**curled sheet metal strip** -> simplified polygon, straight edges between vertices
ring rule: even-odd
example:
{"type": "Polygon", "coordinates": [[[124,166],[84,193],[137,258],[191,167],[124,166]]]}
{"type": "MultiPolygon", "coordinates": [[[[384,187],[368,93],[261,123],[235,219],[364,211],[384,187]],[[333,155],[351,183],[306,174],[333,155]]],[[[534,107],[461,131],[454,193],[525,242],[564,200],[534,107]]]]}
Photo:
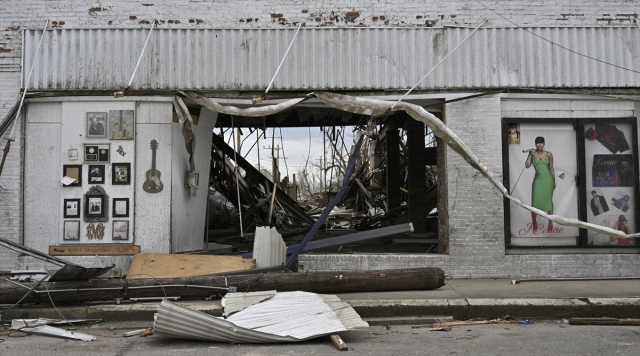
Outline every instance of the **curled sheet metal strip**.
{"type": "Polygon", "coordinates": [[[286,101],[278,104],[253,108],[248,108],[244,109],[231,106],[223,106],[212,100],[194,93],[190,92],[179,91],[179,92],[195,102],[215,112],[231,115],[250,117],[260,117],[275,114],[291,107],[307,99],[308,98],[299,98],[286,101]]]}
{"type": "MultiPolygon", "coordinates": [[[[425,123],[431,130],[468,163],[477,170],[508,199],[527,210],[561,225],[583,228],[611,236],[640,238],[640,233],[628,235],[623,232],[602,226],[581,221],[577,219],[567,218],[557,215],[550,215],[543,211],[523,203],[510,195],[504,185],[494,177],[494,173],[489,170],[455,133],[440,120],[421,106],[404,102],[396,103],[382,100],[350,96],[326,92],[314,92],[310,94],[315,96],[330,107],[353,113],[374,116],[400,111],[404,111],[416,120],[425,123]]],[[[205,106],[211,110],[221,112],[215,105],[228,111],[233,111],[235,116],[258,116],[274,114],[283,110],[283,104],[287,104],[286,108],[295,105],[296,100],[301,101],[305,99],[295,99],[284,103],[252,109],[242,109],[222,106],[218,104],[205,106]],[[246,110],[259,110],[265,114],[253,115],[242,114],[246,110]]],[[[213,101],[191,92],[180,92],[199,103],[203,101],[211,105],[213,101]]]]}

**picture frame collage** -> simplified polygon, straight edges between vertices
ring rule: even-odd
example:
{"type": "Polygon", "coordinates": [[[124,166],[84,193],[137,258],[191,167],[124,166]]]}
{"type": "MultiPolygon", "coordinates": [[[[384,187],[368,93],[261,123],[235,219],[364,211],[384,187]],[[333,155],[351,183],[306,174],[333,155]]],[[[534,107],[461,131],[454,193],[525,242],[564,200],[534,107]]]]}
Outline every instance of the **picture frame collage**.
{"type": "MultiPolygon", "coordinates": [[[[111,143],[106,141],[123,140],[134,140],[135,134],[135,110],[109,110],[109,112],[86,112],[84,135],[87,139],[81,144],[83,149],[69,148],[69,161],[83,159],[85,164],[63,164],[63,187],[82,187],[86,182],[90,187],[82,198],[64,198],[63,203],[63,241],[80,241],[81,218],[86,222],[108,222],[110,214],[112,219],[112,241],[128,242],[130,238],[130,205],[130,197],[119,197],[110,199],[103,188],[95,189],[101,186],[113,186],[131,185],[132,177],[131,162],[111,162],[111,143]],[[85,169],[86,176],[82,176],[85,169]],[[111,176],[109,182],[109,172],[111,176]]],[[[116,153],[124,156],[120,151],[116,153]]]]}

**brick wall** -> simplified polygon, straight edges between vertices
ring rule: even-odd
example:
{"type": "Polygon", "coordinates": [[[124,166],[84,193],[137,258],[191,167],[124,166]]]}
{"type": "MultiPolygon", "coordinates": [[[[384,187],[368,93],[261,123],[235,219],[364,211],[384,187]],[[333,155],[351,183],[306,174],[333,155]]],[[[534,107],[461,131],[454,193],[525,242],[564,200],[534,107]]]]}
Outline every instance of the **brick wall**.
{"type": "MultiPolygon", "coordinates": [[[[160,28],[235,28],[240,27],[263,28],[291,27],[300,24],[317,27],[328,26],[405,27],[475,26],[484,18],[490,19],[485,26],[510,27],[514,26],[474,1],[429,1],[419,0],[391,1],[351,0],[347,1],[321,0],[315,2],[242,0],[234,1],[204,0],[175,0],[167,4],[153,0],[141,2],[132,1],[108,0],[88,2],[80,0],[2,0],[0,6],[0,119],[4,116],[15,100],[20,88],[18,72],[21,54],[22,30],[26,28],[40,29],[48,18],[53,28],[147,28],[152,21],[157,20],[160,28]]],[[[522,26],[614,26],[633,27],[638,16],[638,1],[612,1],[602,0],[553,2],[512,0],[493,1],[485,0],[484,4],[522,26]]],[[[462,167],[467,164],[445,152],[441,152],[447,157],[451,157],[450,172],[439,169],[439,178],[448,184],[463,180],[470,184],[478,183],[478,188],[466,192],[460,185],[449,186],[447,200],[439,202],[460,216],[449,222],[449,230],[440,229],[451,238],[447,246],[452,255],[439,257],[441,262],[460,265],[459,275],[466,274],[464,260],[497,259],[504,247],[495,236],[478,234],[466,219],[465,210],[477,208],[466,203],[486,194],[497,202],[496,192],[486,193],[486,184],[470,170],[462,167]]],[[[21,128],[17,127],[14,137],[18,138],[9,155],[0,183],[4,189],[0,191],[0,236],[17,240],[21,238],[22,183],[20,161],[23,149],[20,137],[21,128]]],[[[491,272],[486,266],[469,273],[479,276],[506,275],[508,268],[527,268],[521,261],[528,260],[538,263],[548,263],[542,256],[529,256],[507,263],[511,257],[502,255],[497,263],[506,265],[491,272]]],[[[0,253],[0,269],[9,268],[15,255],[2,249],[0,253]]],[[[493,169],[495,163],[492,159],[498,151],[485,153],[483,160],[493,169]]],[[[490,210],[484,209],[479,216],[484,219],[495,220],[490,210]]],[[[631,273],[627,264],[619,265],[621,274],[631,273]]],[[[607,261],[613,257],[604,255],[599,261],[607,261]]],[[[597,273],[609,273],[614,271],[604,269],[597,273]]],[[[492,228],[501,236],[500,228],[492,228]]],[[[501,209],[501,203],[491,209],[501,209]]],[[[412,259],[396,257],[406,262],[412,259]]],[[[445,219],[440,225],[448,226],[445,219]]]]}
{"type": "MultiPolygon", "coordinates": [[[[0,136],[0,161],[7,142],[4,138],[12,138],[17,141],[12,142],[2,173],[0,175],[0,237],[16,242],[22,242],[22,184],[21,161],[23,149],[22,139],[22,125],[19,121],[14,123],[15,127],[10,126],[4,134],[0,136]],[[13,129],[13,135],[10,134],[13,129]]],[[[1,123],[18,98],[20,79],[19,67],[3,65],[8,61],[0,62],[0,121],[1,123]]],[[[16,267],[18,254],[5,248],[0,248],[0,270],[9,270],[16,267]]]]}
{"type": "MultiPolygon", "coordinates": [[[[41,28],[47,18],[55,28],[106,27],[145,27],[154,20],[159,21],[160,27],[168,28],[255,27],[261,28],[270,27],[295,26],[300,22],[307,26],[424,26],[428,27],[453,26],[476,26],[485,18],[489,20],[486,26],[509,27],[514,26],[475,1],[435,1],[413,0],[396,1],[388,0],[350,0],[346,1],[322,0],[310,2],[275,0],[266,1],[254,0],[223,1],[217,0],[175,0],[166,4],[160,1],[134,1],[108,0],[88,2],[81,0],[3,0],[0,5],[0,55],[20,55],[21,28],[41,28]]],[[[638,1],[601,1],[542,1],[503,0],[499,1],[483,0],[483,4],[521,26],[633,26],[638,16],[638,1]]]]}

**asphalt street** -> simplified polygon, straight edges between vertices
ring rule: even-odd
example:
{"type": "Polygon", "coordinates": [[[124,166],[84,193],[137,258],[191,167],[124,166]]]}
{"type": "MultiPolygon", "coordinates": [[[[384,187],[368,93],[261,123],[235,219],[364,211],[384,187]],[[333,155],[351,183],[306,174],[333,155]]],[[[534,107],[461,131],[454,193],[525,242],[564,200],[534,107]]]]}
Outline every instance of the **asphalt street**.
{"type": "MultiPolygon", "coordinates": [[[[640,343],[640,326],[576,326],[563,323],[559,320],[547,320],[528,325],[516,324],[496,324],[453,327],[450,332],[430,331],[426,328],[413,328],[409,326],[375,326],[364,330],[339,333],[349,347],[348,355],[543,355],[637,355],[640,343]]],[[[327,336],[299,343],[252,345],[239,345],[167,338],[156,335],[143,338],[137,336],[128,338],[121,337],[124,332],[150,326],[149,323],[135,322],[105,323],[87,327],[81,326],[79,331],[94,334],[98,338],[92,342],[66,340],[34,335],[27,336],[19,332],[9,333],[6,328],[0,332],[0,355],[115,355],[120,356],[151,355],[155,356],[170,355],[323,355],[340,353],[327,336]]]]}

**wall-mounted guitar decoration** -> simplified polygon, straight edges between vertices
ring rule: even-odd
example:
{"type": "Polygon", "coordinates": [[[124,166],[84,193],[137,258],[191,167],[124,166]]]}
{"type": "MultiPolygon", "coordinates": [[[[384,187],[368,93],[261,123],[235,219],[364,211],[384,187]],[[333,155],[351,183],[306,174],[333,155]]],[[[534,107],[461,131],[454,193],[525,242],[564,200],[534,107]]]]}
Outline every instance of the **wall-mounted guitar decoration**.
{"type": "Polygon", "coordinates": [[[163,185],[160,180],[161,172],[156,169],[156,151],[158,144],[156,140],[152,140],[150,145],[152,150],[152,168],[146,172],[146,179],[143,185],[144,191],[148,193],[160,193],[163,189],[163,185]]]}

